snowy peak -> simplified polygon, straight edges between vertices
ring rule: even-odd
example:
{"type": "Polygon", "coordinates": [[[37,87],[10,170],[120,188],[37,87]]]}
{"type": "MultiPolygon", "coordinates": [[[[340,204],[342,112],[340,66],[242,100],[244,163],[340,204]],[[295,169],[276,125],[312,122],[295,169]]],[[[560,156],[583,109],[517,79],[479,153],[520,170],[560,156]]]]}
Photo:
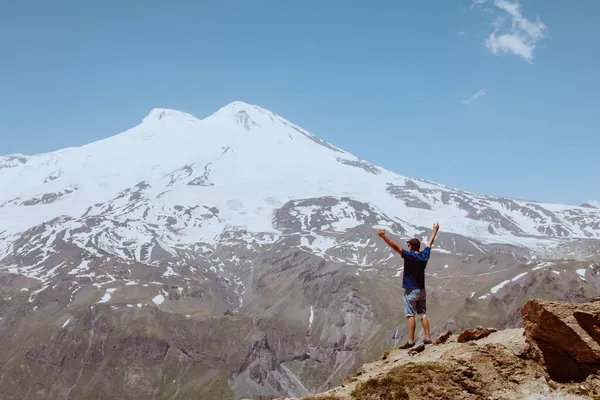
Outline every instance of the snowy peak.
{"type": "Polygon", "coordinates": [[[283,119],[274,113],[258,106],[239,101],[235,101],[223,107],[207,119],[227,120],[234,122],[245,130],[250,131],[260,127],[265,128],[271,127],[279,122],[283,119]]]}
{"type": "Polygon", "coordinates": [[[161,121],[165,119],[180,119],[195,122],[199,120],[192,115],[181,111],[171,109],[159,108],[153,108],[150,112],[143,120],[144,123],[161,121]]]}
{"type": "Polygon", "coordinates": [[[259,112],[271,112],[266,110],[259,106],[246,103],[242,101],[234,101],[219,109],[215,114],[224,113],[222,112],[234,114],[240,111],[251,111],[253,110],[259,112]]]}
{"type": "Polygon", "coordinates": [[[259,106],[250,104],[240,101],[235,101],[226,105],[213,114],[213,117],[217,115],[234,117],[241,112],[259,118],[260,115],[270,115],[274,117],[278,117],[276,114],[259,106]]]}
{"type": "Polygon", "coordinates": [[[286,136],[292,140],[299,135],[321,146],[336,153],[346,155],[354,159],[355,157],[341,149],[313,135],[299,126],[280,116],[273,112],[256,105],[252,105],[239,101],[235,101],[222,108],[207,119],[225,119],[233,122],[247,131],[252,131],[260,128],[266,131],[270,131],[273,137],[282,137],[286,136]]]}
{"type": "Polygon", "coordinates": [[[143,120],[144,123],[152,123],[168,121],[173,122],[196,122],[203,121],[217,124],[222,126],[234,124],[242,128],[246,131],[256,130],[258,128],[268,128],[279,127],[281,124],[288,125],[292,124],[274,113],[258,106],[249,104],[241,101],[235,101],[221,108],[213,114],[201,120],[198,119],[192,115],[181,111],[163,108],[154,108],[143,120]]]}

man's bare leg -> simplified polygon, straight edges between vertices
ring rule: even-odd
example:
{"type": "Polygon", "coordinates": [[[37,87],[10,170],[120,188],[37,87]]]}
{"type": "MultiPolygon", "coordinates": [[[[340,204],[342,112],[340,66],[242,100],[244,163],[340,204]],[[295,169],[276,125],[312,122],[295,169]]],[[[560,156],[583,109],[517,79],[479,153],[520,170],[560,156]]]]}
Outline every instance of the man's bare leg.
{"type": "Polygon", "coordinates": [[[408,342],[411,343],[415,343],[415,335],[416,325],[416,321],[414,316],[410,316],[408,317],[407,318],[408,322],[409,338],[408,342]]]}
{"type": "Polygon", "coordinates": [[[430,327],[428,318],[425,314],[421,317],[421,321],[425,336],[425,340],[431,340],[430,337],[430,327]]]}

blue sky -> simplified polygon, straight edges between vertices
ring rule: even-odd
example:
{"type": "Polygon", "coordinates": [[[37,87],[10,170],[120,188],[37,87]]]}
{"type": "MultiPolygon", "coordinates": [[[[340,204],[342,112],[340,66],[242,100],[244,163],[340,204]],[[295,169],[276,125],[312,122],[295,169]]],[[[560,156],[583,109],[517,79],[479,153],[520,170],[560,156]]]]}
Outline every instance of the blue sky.
{"type": "Polygon", "coordinates": [[[4,1],[0,8],[0,154],[32,154],[80,145],[119,133],[137,124],[154,107],[181,109],[202,118],[236,99],[272,110],[326,140],[358,156],[405,175],[421,177],[480,193],[573,204],[600,197],[600,166],[597,153],[600,146],[600,54],[598,50],[600,1],[571,3],[545,0],[507,0],[367,1],[323,0],[285,1],[159,0],[48,1],[4,1]]]}

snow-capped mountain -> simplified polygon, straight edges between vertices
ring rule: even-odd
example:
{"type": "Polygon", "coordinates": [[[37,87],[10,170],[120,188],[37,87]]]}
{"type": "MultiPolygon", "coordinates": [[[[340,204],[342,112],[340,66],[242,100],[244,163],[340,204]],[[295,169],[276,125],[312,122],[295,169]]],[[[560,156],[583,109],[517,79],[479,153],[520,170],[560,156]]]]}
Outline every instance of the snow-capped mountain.
{"type": "MultiPolygon", "coordinates": [[[[397,328],[396,313],[401,307],[397,293],[402,267],[373,231],[383,227],[398,239],[416,236],[426,240],[433,222],[440,222],[441,231],[428,279],[437,290],[430,303],[458,311],[465,296],[486,302],[491,287],[525,273],[514,269],[524,266],[531,273],[548,258],[578,259],[588,264],[600,254],[600,209],[584,205],[577,207],[491,197],[393,173],[361,159],[322,140],[276,114],[256,106],[235,101],[203,120],[176,110],[154,109],[138,126],[110,138],[79,147],[33,156],[11,155],[0,158],[0,306],[0,349],[28,349],[24,354],[7,352],[8,358],[42,374],[54,396],[97,389],[79,368],[85,364],[101,375],[103,363],[112,359],[106,343],[130,355],[132,360],[152,360],[167,371],[186,365],[211,382],[211,390],[233,390],[236,396],[303,395],[338,379],[388,341],[390,329],[396,342],[403,327],[397,328]],[[66,383],[61,387],[45,369],[58,366],[66,383]],[[47,344],[47,332],[53,332],[51,346],[47,344]]],[[[562,275],[572,277],[574,286],[592,284],[565,270],[562,275]]],[[[156,367],[141,374],[148,377],[157,372],[156,367]]],[[[119,390],[130,390],[124,382],[119,390]]]]}
{"type": "MultiPolygon", "coordinates": [[[[321,140],[297,126],[267,110],[236,101],[202,121],[180,111],[155,109],[136,127],[119,135],[84,146],[33,156],[10,155],[0,158],[0,222],[3,227],[1,238],[5,253],[15,249],[10,246],[17,235],[33,227],[60,217],[66,219],[61,224],[69,238],[85,219],[100,217],[128,224],[112,231],[121,239],[105,239],[117,256],[139,258],[147,246],[158,236],[160,247],[169,252],[181,245],[196,243],[214,243],[219,234],[230,227],[243,227],[250,232],[281,234],[272,222],[273,212],[292,200],[323,197],[350,198],[368,204],[404,228],[405,235],[413,235],[437,221],[449,232],[489,243],[508,243],[531,248],[556,243],[556,239],[600,238],[600,211],[588,208],[536,203],[474,194],[442,185],[397,175],[358,158],[321,140]],[[150,224],[162,228],[153,233],[150,224]]],[[[342,232],[363,222],[355,209],[343,202],[331,211],[330,223],[318,230],[342,232]]],[[[305,215],[304,223],[308,225],[315,206],[310,205],[296,209],[297,216],[305,215]]],[[[97,227],[88,233],[91,238],[102,234],[102,229],[97,227]]],[[[370,221],[375,225],[385,221],[370,221]]]]}

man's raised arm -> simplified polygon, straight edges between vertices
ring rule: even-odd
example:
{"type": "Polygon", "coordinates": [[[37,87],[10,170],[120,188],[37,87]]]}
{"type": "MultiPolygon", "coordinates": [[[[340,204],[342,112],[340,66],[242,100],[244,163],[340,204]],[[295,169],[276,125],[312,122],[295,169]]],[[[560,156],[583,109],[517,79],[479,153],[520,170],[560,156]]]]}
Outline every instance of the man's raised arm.
{"type": "Polygon", "coordinates": [[[402,248],[400,247],[392,241],[387,237],[384,230],[378,230],[377,233],[386,243],[389,246],[394,250],[401,255],[402,255],[402,248]]]}
{"type": "Polygon", "coordinates": [[[437,233],[439,229],[439,224],[437,223],[433,225],[433,231],[431,237],[429,241],[428,247],[431,248],[437,235],[437,233]]]}

